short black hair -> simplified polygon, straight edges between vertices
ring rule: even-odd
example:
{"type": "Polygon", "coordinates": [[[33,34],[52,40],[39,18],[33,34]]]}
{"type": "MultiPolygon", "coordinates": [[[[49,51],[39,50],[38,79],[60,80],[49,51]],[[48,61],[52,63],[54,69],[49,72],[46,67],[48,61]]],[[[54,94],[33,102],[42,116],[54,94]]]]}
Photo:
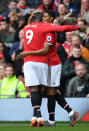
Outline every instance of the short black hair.
{"type": "Polygon", "coordinates": [[[32,18],[32,21],[34,22],[38,21],[36,22],[42,22],[43,17],[43,13],[41,12],[37,12],[36,14],[35,12],[32,18]]]}
{"type": "Polygon", "coordinates": [[[87,20],[82,19],[79,19],[78,22],[80,21],[84,23],[84,25],[85,25],[89,24],[85,21],[87,20]]]}
{"type": "Polygon", "coordinates": [[[55,15],[54,11],[50,10],[47,10],[46,12],[51,18],[52,16],[54,20],[55,19],[55,15]]]}

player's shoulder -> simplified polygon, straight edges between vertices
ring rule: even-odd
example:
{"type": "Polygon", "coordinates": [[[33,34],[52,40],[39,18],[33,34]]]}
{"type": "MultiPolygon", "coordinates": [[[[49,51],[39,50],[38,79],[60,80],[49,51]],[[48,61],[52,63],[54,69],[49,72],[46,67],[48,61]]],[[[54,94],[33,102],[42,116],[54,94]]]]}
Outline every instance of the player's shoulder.
{"type": "Polygon", "coordinates": [[[25,33],[28,29],[29,27],[30,29],[30,24],[29,24],[24,27],[24,31],[25,33]]]}
{"type": "Polygon", "coordinates": [[[46,35],[46,39],[48,42],[55,41],[57,37],[56,38],[55,33],[47,33],[46,35]]]}
{"type": "Polygon", "coordinates": [[[53,25],[51,23],[41,22],[41,25],[46,26],[48,26],[53,25]]]}
{"type": "Polygon", "coordinates": [[[56,37],[56,33],[54,32],[50,32],[45,35],[47,36],[56,37]]]}
{"type": "Polygon", "coordinates": [[[25,29],[29,27],[30,27],[31,24],[27,24],[24,28],[25,29]]]}
{"type": "Polygon", "coordinates": [[[24,29],[33,28],[37,28],[39,25],[38,21],[37,23],[35,23],[29,24],[24,27],[24,29]]]}

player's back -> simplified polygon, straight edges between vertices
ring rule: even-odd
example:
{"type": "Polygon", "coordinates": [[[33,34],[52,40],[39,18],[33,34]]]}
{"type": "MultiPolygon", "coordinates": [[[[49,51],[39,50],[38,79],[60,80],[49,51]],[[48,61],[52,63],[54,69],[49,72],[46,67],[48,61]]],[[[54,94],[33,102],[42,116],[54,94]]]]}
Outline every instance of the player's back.
{"type": "MultiPolygon", "coordinates": [[[[34,51],[39,50],[43,48],[44,48],[45,33],[41,30],[41,25],[42,27],[44,23],[34,22],[34,23],[27,25],[24,29],[24,51],[34,51]]],[[[44,63],[48,63],[48,60],[47,55],[30,55],[24,59],[25,62],[30,61],[40,62],[44,63]]]]}

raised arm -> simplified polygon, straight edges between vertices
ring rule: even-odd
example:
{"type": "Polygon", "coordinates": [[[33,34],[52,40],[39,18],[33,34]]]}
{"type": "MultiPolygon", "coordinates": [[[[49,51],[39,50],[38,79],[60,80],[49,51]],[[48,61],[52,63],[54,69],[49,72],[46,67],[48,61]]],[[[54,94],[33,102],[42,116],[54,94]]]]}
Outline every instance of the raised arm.
{"type": "Polygon", "coordinates": [[[78,26],[68,25],[59,26],[50,24],[48,25],[46,27],[46,25],[40,28],[43,28],[40,30],[42,30],[47,33],[50,32],[62,32],[73,31],[78,30],[78,26]]]}

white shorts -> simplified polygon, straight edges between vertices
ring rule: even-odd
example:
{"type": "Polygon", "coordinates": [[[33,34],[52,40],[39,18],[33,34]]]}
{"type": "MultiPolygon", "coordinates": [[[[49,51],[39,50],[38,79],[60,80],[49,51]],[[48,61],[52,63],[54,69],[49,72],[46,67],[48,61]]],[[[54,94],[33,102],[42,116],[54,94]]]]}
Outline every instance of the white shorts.
{"type": "Polygon", "coordinates": [[[48,69],[48,87],[56,87],[60,86],[60,82],[61,72],[62,67],[60,63],[59,65],[53,66],[49,66],[48,69]]]}
{"type": "Polygon", "coordinates": [[[34,62],[26,62],[24,65],[24,74],[25,82],[25,86],[36,86],[41,85],[48,86],[47,80],[48,76],[48,64],[44,63],[34,62]]]}

